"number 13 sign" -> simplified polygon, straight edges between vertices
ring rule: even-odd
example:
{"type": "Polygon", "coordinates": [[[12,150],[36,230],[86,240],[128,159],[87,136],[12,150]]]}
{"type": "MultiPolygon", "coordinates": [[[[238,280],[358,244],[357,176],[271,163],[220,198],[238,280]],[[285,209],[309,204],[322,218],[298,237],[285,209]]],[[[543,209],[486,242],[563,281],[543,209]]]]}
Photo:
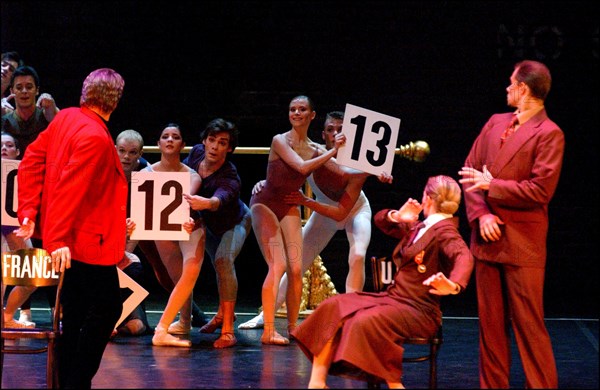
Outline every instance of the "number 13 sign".
{"type": "Polygon", "coordinates": [[[131,184],[131,219],[135,222],[136,226],[131,236],[132,240],[189,240],[189,234],[183,230],[182,224],[189,220],[189,204],[183,201],[183,193],[190,193],[190,172],[155,172],[141,171],[132,173],[131,184]]]}
{"type": "Polygon", "coordinates": [[[336,159],[338,163],[365,172],[378,176],[383,172],[391,174],[400,124],[400,119],[346,103],[342,130],[347,139],[345,146],[339,149],[336,159]]]}

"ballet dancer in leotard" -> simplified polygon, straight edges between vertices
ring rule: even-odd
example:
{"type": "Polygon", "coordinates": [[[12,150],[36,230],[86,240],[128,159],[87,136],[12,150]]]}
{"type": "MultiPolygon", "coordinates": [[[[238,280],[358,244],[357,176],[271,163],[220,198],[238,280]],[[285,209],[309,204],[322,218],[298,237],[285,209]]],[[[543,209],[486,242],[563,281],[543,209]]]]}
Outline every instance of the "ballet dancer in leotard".
{"type": "Polygon", "coordinates": [[[265,321],[263,334],[260,341],[264,344],[275,344],[282,345],[289,344],[289,339],[278,333],[275,327],[275,303],[282,275],[287,271],[289,283],[286,298],[288,326],[288,332],[294,329],[298,318],[302,287],[302,227],[299,206],[283,203],[283,197],[291,192],[299,190],[305,181],[307,176],[337,154],[337,148],[345,143],[345,137],[342,133],[337,136],[334,148],[328,150],[310,140],[307,135],[310,123],[316,116],[312,102],[307,96],[297,96],[290,101],[288,116],[292,127],[287,133],[278,134],[273,137],[268,160],[266,182],[262,191],[253,195],[250,201],[253,228],[259,245],[268,267],[268,272],[262,287],[262,299],[265,321]]]}

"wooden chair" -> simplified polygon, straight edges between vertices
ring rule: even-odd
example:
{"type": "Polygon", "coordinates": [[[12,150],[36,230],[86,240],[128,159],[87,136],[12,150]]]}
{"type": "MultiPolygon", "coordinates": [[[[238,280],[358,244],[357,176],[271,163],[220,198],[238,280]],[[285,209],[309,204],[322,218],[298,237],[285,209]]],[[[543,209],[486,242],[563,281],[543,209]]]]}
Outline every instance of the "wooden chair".
{"type": "Polygon", "coordinates": [[[57,286],[57,291],[51,327],[41,327],[36,324],[36,328],[21,328],[13,329],[4,327],[4,305],[2,305],[1,326],[0,379],[1,384],[4,359],[4,354],[32,354],[47,353],[46,380],[48,388],[58,388],[58,365],[56,356],[57,346],[60,339],[61,329],[60,319],[61,313],[59,300],[62,288],[64,273],[57,273],[52,270],[52,264],[50,256],[45,250],[36,248],[29,248],[2,253],[2,285],[7,286],[33,286],[37,287],[52,286],[57,286]],[[13,340],[9,345],[5,340],[13,340]],[[35,341],[31,340],[39,340],[43,343],[35,341]]]}
{"type": "MultiPolygon", "coordinates": [[[[441,346],[443,342],[442,326],[440,326],[436,334],[430,338],[422,338],[416,337],[403,339],[403,344],[417,345],[422,346],[428,346],[427,351],[422,351],[423,348],[417,347],[418,351],[412,351],[403,356],[403,363],[412,363],[429,361],[429,388],[433,389],[437,388],[437,357],[441,346]]],[[[385,257],[372,257],[371,262],[373,289],[377,292],[385,290],[393,281],[395,266],[391,258],[385,257]]],[[[380,388],[380,382],[368,381],[368,388],[380,388]]]]}

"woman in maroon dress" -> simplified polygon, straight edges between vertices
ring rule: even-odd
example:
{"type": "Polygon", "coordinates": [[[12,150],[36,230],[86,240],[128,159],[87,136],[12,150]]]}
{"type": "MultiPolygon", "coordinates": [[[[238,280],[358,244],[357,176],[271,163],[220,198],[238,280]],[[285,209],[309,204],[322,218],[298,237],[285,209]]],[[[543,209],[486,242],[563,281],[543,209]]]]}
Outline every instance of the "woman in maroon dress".
{"type": "Polygon", "coordinates": [[[382,210],[375,215],[375,224],[385,233],[401,240],[393,252],[393,260],[397,268],[393,284],[384,292],[377,293],[359,292],[336,295],[322,302],[317,308],[292,334],[305,354],[314,363],[308,388],[324,388],[328,374],[341,375],[365,381],[374,377],[385,380],[391,388],[401,388],[403,347],[400,338],[409,337],[431,337],[441,324],[440,296],[459,293],[467,286],[473,267],[473,257],[458,230],[458,219],[452,216],[458,209],[461,198],[461,188],[455,180],[447,176],[429,177],[425,187],[421,203],[411,198],[398,210],[382,210]],[[425,218],[421,225],[417,218],[422,210],[425,218]]]}

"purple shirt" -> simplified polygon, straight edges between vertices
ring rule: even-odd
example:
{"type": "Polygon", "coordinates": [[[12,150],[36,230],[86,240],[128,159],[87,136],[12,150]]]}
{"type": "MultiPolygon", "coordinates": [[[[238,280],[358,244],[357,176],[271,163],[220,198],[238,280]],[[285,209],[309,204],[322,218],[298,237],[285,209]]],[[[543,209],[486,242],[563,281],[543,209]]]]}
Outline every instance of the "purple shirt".
{"type": "MultiPolygon", "coordinates": [[[[219,169],[203,179],[197,195],[207,198],[216,197],[220,200],[220,205],[216,211],[204,210],[200,211],[207,227],[213,234],[219,237],[239,223],[244,215],[244,204],[240,198],[241,180],[233,163],[227,160],[219,169]]],[[[193,147],[190,153],[182,162],[197,171],[200,163],[205,157],[205,148],[203,144],[198,144],[193,147]]]]}

